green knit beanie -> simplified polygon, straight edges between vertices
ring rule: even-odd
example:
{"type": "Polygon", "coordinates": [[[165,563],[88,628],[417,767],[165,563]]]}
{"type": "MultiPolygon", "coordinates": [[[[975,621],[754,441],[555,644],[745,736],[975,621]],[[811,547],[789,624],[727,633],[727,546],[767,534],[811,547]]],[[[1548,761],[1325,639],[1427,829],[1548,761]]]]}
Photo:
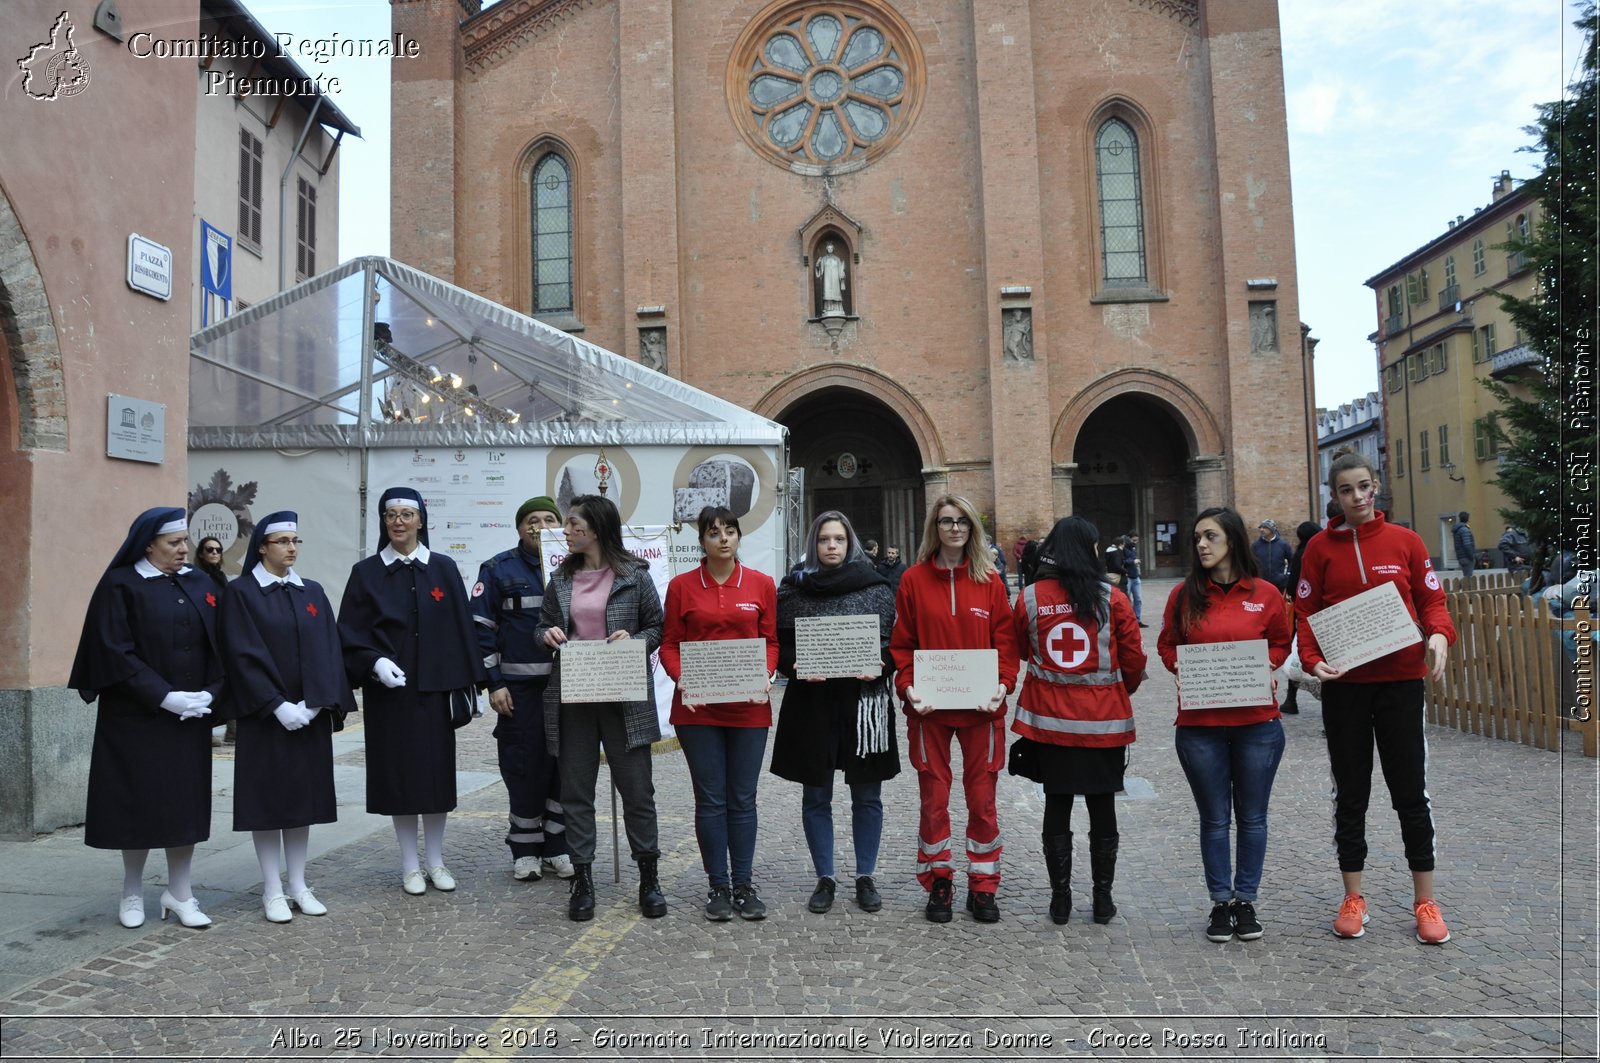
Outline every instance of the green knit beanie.
{"type": "Polygon", "coordinates": [[[546,511],[554,514],[558,522],[563,521],[563,516],[554,499],[549,496],[538,496],[525,501],[517,510],[515,522],[519,528],[529,513],[536,511],[546,511]]]}

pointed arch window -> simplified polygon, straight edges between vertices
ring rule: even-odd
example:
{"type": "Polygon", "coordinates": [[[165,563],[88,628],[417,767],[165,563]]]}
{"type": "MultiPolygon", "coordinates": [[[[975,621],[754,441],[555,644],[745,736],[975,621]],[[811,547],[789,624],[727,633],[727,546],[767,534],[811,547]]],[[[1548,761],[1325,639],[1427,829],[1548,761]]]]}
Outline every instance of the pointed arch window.
{"type": "Polygon", "coordinates": [[[534,165],[530,184],[532,235],[532,285],[534,314],[570,313],[574,310],[573,293],[574,262],[573,257],[572,173],[570,165],[559,153],[552,151],[543,155],[534,165]]]}
{"type": "Polygon", "coordinates": [[[1139,143],[1132,127],[1119,118],[1110,118],[1099,127],[1095,140],[1102,268],[1102,279],[1106,287],[1142,287],[1148,283],[1144,210],[1141,183],[1139,143]]]}

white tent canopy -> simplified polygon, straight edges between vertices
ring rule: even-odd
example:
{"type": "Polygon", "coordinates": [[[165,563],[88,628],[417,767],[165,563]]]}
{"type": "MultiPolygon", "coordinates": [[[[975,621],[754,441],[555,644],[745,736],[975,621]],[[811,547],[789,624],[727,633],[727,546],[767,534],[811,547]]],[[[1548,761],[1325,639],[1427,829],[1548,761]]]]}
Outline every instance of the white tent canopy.
{"type": "Polygon", "coordinates": [[[785,445],[785,427],[535,320],[390,259],[364,256],[317,276],[195,334],[191,341],[189,435],[190,449],[431,446],[785,445]]]}

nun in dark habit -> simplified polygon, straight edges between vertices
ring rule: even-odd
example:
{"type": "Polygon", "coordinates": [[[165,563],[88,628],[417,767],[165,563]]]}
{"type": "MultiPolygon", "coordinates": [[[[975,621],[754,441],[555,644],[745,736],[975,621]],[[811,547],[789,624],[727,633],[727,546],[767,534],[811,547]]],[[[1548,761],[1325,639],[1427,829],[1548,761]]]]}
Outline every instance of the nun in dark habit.
{"type": "Polygon", "coordinates": [[[87,791],[85,842],[89,847],[122,850],[124,877],[119,919],[126,928],[144,924],[143,872],[150,848],[165,848],[169,881],[159,900],[163,920],[172,912],[186,928],[211,925],[191,891],[193,846],[209,837],[211,794],[211,719],[212,710],[221,710],[225,689],[218,637],[219,590],[209,577],[188,564],[189,539],[184,508],[153,508],[139,516],[93,592],[68,684],[87,702],[99,701],[87,791]]]}
{"type": "Polygon", "coordinates": [[[407,894],[424,894],[428,884],[443,892],[455,889],[455,880],[443,863],[443,843],[447,814],[456,807],[455,746],[452,713],[465,713],[487,676],[477,644],[463,581],[453,559],[428,549],[427,512],[421,496],[415,489],[398,487],[385,491],[378,502],[381,518],[378,553],[353,565],[339,611],[339,627],[348,682],[362,688],[366,747],[367,811],[392,817],[401,855],[402,887],[407,894]],[[426,875],[418,861],[417,817],[422,819],[426,875]]]}
{"type": "Polygon", "coordinates": [[[220,628],[223,656],[238,717],[233,830],[251,832],[263,879],[263,904],[266,920],[282,924],[292,919],[291,904],[310,916],[325,915],[327,910],[305,882],[310,825],[337,820],[331,737],[356,705],[345,676],[335,614],[321,585],[300,576],[293,567],[298,556],[297,513],[282,510],[258,521],[242,563],[242,575],[228,585],[220,628]],[[280,844],[288,881],[287,896],[280,880],[280,844]]]}

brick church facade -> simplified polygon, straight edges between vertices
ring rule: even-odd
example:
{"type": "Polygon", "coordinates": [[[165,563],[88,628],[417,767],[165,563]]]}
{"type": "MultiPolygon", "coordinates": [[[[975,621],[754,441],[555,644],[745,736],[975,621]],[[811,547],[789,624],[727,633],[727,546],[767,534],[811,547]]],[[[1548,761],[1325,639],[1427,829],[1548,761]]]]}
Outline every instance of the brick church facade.
{"type": "Polygon", "coordinates": [[[805,467],[807,512],[840,507],[869,535],[915,550],[925,501],[948,490],[972,497],[1002,545],[1074,511],[1098,522],[1104,537],[1137,528],[1150,562],[1171,571],[1179,556],[1159,546],[1205,505],[1233,503],[1248,519],[1306,520],[1309,386],[1299,326],[1281,52],[1275,0],[687,0],[392,0],[393,29],[420,41],[421,57],[393,63],[393,256],[788,425],[792,465],[805,467]]]}

